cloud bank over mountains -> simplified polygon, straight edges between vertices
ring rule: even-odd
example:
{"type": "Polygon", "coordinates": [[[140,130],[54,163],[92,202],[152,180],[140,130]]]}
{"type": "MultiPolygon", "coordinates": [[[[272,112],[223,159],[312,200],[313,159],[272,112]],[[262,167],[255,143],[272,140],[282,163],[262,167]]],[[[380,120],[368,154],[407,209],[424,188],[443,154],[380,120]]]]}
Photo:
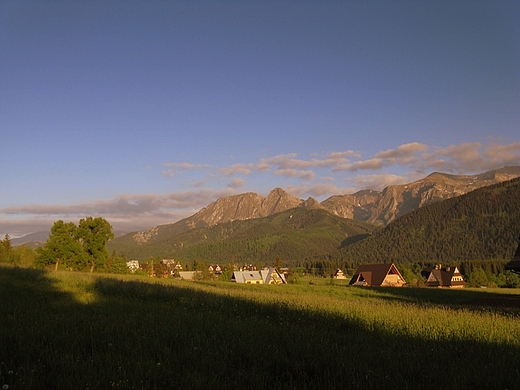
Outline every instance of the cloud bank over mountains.
{"type": "Polygon", "coordinates": [[[509,143],[491,139],[486,143],[474,142],[444,147],[431,146],[417,142],[403,144],[393,149],[384,150],[367,157],[360,151],[348,150],[314,155],[307,159],[294,153],[261,158],[257,161],[245,161],[222,166],[213,165],[207,162],[164,162],[160,167],[149,169],[155,175],[158,168],[164,180],[178,180],[178,190],[167,193],[122,194],[107,199],[99,199],[81,203],[63,205],[51,204],[14,205],[0,209],[0,234],[15,237],[32,232],[49,229],[55,220],[76,221],[88,215],[104,217],[117,229],[128,231],[144,229],[156,225],[171,223],[191,215],[220,197],[251,191],[266,195],[273,187],[282,187],[293,196],[304,198],[311,196],[321,199],[334,195],[353,193],[362,189],[381,190],[388,186],[415,181],[435,171],[463,175],[478,173],[511,165],[520,165],[520,141],[509,143]]]}

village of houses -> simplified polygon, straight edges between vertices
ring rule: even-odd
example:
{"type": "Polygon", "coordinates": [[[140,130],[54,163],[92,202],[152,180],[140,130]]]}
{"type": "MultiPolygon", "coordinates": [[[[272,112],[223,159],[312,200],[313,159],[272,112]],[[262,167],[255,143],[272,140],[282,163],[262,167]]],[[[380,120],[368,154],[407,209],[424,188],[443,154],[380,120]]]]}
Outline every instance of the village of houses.
{"type": "MultiPolygon", "coordinates": [[[[392,264],[371,264],[359,266],[350,280],[349,285],[371,287],[403,287],[406,282],[396,265],[392,264]]],[[[231,282],[247,284],[287,284],[288,269],[278,269],[274,267],[266,267],[259,270],[254,265],[245,265],[233,271],[231,282]]],[[[152,265],[153,269],[148,269],[149,265],[145,263],[141,264],[136,260],[127,261],[127,265],[133,274],[139,269],[148,272],[148,276],[166,278],[170,277],[190,281],[199,279],[203,271],[184,271],[179,261],[172,259],[164,259],[159,263],[152,265]]],[[[466,284],[463,276],[457,267],[443,267],[439,264],[432,268],[426,268],[422,270],[421,275],[426,278],[425,286],[441,288],[463,288],[466,284]]],[[[223,273],[222,266],[211,264],[208,268],[208,273],[217,277],[223,273]]],[[[338,268],[330,278],[340,280],[347,280],[347,276],[338,268]]]]}

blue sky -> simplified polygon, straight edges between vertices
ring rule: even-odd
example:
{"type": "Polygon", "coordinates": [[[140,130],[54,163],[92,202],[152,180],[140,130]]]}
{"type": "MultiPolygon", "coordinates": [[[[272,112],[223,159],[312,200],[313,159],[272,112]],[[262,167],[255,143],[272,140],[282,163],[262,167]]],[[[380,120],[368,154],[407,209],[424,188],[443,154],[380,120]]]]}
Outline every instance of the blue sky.
{"type": "Polygon", "coordinates": [[[116,229],[135,230],[176,221],[190,215],[221,196],[252,191],[265,195],[272,189],[280,186],[296,197],[324,199],[330,196],[414,181],[436,171],[458,174],[471,174],[520,163],[520,3],[516,1],[180,1],[4,1],[0,2],[0,165],[2,169],[0,199],[0,234],[20,235],[49,228],[58,219],[76,222],[87,215],[105,217],[116,229]]]}

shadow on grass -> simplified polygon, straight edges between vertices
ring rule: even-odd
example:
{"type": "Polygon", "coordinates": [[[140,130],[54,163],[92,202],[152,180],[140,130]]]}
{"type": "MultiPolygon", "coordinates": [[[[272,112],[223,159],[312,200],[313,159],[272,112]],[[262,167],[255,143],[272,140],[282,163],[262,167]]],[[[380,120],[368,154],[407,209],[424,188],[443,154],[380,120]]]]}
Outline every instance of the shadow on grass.
{"type": "MultiPolygon", "coordinates": [[[[520,350],[517,346],[455,340],[434,341],[402,335],[376,324],[367,327],[363,322],[328,313],[295,308],[290,302],[284,305],[264,303],[200,290],[189,283],[165,285],[92,276],[91,284],[78,286],[95,296],[90,304],[81,303],[71,294],[58,291],[51,275],[40,271],[0,267],[0,301],[2,305],[0,324],[0,385],[7,384],[9,388],[42,389],[120,388],[131,389],[220,389],[327,388],[418,389],[440,388],[459,389],[476,388],[499,389],[520,387],[520,376],[517,363],[520,350]]],[[[263,286],[279,288],[284,286],[263,286]]]]}
{"type": "Polygon", "coordinates": [[[422,306],[426,303],[436,305],[463,308],[474,311],[493,310],[499,313],[516,315],[520,316],[520,291],[517,293],[502,293],[485,289],[479,290],[457,289],[422,288],[410,287],[398,288],[376,287],[350,287],[354,289],[365,289],[377,293],[379,298],[389,300],[396,300],[417,305],[422,306]]]}

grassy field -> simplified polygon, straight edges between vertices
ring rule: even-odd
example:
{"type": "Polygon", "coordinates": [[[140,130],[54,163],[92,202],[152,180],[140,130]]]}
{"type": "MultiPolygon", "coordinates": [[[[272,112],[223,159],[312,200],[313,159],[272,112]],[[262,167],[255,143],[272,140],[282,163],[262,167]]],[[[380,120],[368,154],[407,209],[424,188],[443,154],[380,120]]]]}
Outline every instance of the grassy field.
{"type": "Polygon", "coordinates": [[[471,290],[455,291],[417,288],[385,289],[358,288],[318,281],[311,285],[303,281],[299,285],[267,286],[240,285],[227,282],[188,282],[169,279],[158,280],[141,277],[43,271],[1,266],[0,271],[0,385],[4,389],[199,389],[347,388],[382,389],[520,389],[520,290],[471,290]]]}

